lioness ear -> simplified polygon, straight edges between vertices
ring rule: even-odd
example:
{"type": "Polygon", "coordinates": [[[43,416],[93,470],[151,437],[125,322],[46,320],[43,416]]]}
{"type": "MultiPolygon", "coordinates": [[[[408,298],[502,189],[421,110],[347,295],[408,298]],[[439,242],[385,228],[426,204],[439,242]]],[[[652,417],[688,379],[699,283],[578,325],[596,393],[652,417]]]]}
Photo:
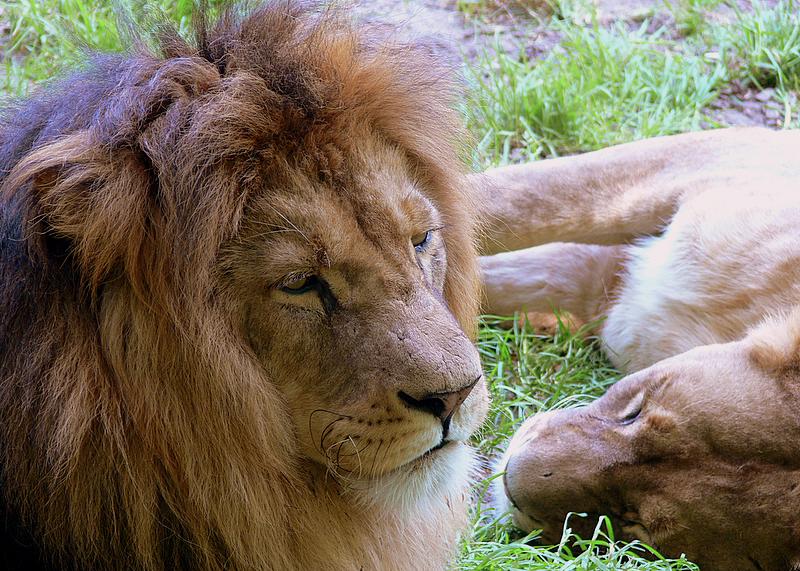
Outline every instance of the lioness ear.
{"type": "Polygon", "coordinates": [[[757,365],[766,371],[773,373],[777,373],[795,369],[800,370],[800,306],[796,306],[788,315],[768,319],[749,333],[746,342],[749,342],[750,356],[757,365]]]}
{"type": "Polygon", "coordinates": [[[4,193],[15,194],[23,193],[22,200],[26,207],[25,215],[26,237],[30,246],[35,246],[34,241],[45,236],[67,241],[67,248],[90,287],[96,288],[117,263],[135,264],[145,235],[145,213],[150,176],[132,150],[104,151],[103,146],[93,140],[92,133],[86,130],[69,135],[35,150],[16,165],[2,185],[4,193]]]}

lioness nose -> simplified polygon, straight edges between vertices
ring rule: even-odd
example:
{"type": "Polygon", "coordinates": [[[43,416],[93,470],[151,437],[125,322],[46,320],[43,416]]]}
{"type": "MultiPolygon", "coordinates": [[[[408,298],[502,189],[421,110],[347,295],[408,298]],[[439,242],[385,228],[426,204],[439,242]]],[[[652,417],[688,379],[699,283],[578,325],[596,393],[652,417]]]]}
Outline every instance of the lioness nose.
{"type": "Polygon", "coordinates": [[[451,392],[430,393],[425,395],[420,398],[416,398],[403,391],[398,391],[398,397],[410,408],[429,413],[435,416],[447,425],[454,412],[464,401],[478,382],[480,377],[464,388],[451,392]]]}

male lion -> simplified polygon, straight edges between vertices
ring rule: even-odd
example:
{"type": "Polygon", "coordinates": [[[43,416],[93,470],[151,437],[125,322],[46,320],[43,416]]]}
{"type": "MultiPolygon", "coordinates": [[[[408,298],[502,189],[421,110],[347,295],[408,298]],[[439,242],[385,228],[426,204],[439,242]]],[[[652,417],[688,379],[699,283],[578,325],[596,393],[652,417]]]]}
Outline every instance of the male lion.
{"type": "Polygon", "coordinates": [[[199,25],[196,45],[162,29],[158,53],[140,46],[129,54],[96,56],[80,71],[5,112],[1,128],[2,201],[0,225],[0,447],[3,521],[0,565],[4,569],[443,569],[452,555],[463,523],[473,454],[466,441],[484,418],[488,397],[471,337],[478,303],[477,266],[468,193],[454,144],[459,135],[447,76],[426,52],[393,43],[366,28],[354,28],[333,13],[281,0],[242,15],[229,9],[214,27],[199,25]]]}
{"type": "MultiPolygon", "coordinates": [[[[609,514],[627,539],[639,538],[675,557],[684,552],[705,570],[786,570],[800,564],[800,131],[729,130],[682,135],[629,144],[581,156],[495,170],[487,174],[500,196],[492,200],[486,249],[536,247],[482,259],[489,309],[505,314],[523,306],[535,311],[557,306],[588,322],[604,316],[599,331],[610,359],[620,368],[634,373],[616,384],[605,396],[587,407],[539,414],[527,420],[516,433],[499,466],[504,474],[499,499],[512,509],[514,522],[526,530],[543,528],[546,540],[558,541],[566,513],[609,514]]],[[[584,534],[597,518],[569,520],[584,534]]]]}

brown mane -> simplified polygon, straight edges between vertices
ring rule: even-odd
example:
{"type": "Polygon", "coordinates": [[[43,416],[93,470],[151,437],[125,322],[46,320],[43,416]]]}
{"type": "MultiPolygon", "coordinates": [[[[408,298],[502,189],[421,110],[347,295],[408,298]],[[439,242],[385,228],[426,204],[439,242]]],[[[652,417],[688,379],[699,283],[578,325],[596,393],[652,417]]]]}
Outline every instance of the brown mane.
{"type": "Polygon", "coordinates": [[[273,2],[244,16],[231,8],[193,45],[173,33],[162,33],[161,54],[138,48],[129,54],[97,56],[84,69],[4,114],[0,136],[2,192],[0,263],[0,437],[4,510],[16,541],[40,544],[45,562],[70,562],[78,568],[224,568],[291,569],[302,559],[297,540],[311,524],[301,516],[320,501],[304,491],[293,438],[281,399],[231,320],[226,293],[218,288],[216,259],[236,233],[253,197],[290,184],[297,172],[327,180],[347,193],[348,161],[359,141],[352,134],[366,125],[403,150],[420,178],[426,180],[445,219],[449,267],[444,296],[464,329],[472,329],[477,299],[470,213],[458,188],[459,164],[452,147],[460,136],[452,109],[452,86],[429,55],[389,41],[376,32],[351,26],[341,15],[292,2],[273,2]]]}

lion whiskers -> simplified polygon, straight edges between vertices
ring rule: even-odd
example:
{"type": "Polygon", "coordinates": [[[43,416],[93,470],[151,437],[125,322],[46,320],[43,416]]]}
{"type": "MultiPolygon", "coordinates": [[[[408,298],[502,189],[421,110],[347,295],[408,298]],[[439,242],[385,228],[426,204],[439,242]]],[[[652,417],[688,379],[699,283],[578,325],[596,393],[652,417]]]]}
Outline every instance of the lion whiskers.
{"type": "Polygon", "coordinates": [[[328,463],[327,465],[328,469],[340,477],[350,479],[352,476],[342,476],[339,472],[341,469],[350,474],[357,471],[342,468],[341,463],[342,457],[350,457],[355,456],[358,463],[357,474],[356,478],[362,478],[362,468],[361,453],[367,450],[373,443],[367,443],[360,451],[356,442],[351,435],[347,436],[327,447],[325,454],[328,463]],[[342,454],[342,448],[349,442],[353,449],[353,453],[342,454]],[[336,448],[335,458],[331,451],[336,448]]]}
{"type": "Polygon", "coordinates": [[[350,432],[347,421],[355,421],[356,417],[329,410],[317,409],[310,415],[327,414],[332,418],[319,428],[313,429],[313,419],[309,419],[309,429],[316,446],[324,461],[326,474],[336,481],[343,493],[365,509],[376,508],[389,510],[399,515],[410,515],[419,510],[434,510],[463,499],[470,478],[474,476],[477,468],[475,454],[469,446],[462,443],[453,445],[429,458],[418,458],[385,474],[387,463],[392,462],[392,454],[404,441],[395,436],[365,438],[363,434],[350,432]],[[313,437],[319,429],[319,437],[313,437]]]}

